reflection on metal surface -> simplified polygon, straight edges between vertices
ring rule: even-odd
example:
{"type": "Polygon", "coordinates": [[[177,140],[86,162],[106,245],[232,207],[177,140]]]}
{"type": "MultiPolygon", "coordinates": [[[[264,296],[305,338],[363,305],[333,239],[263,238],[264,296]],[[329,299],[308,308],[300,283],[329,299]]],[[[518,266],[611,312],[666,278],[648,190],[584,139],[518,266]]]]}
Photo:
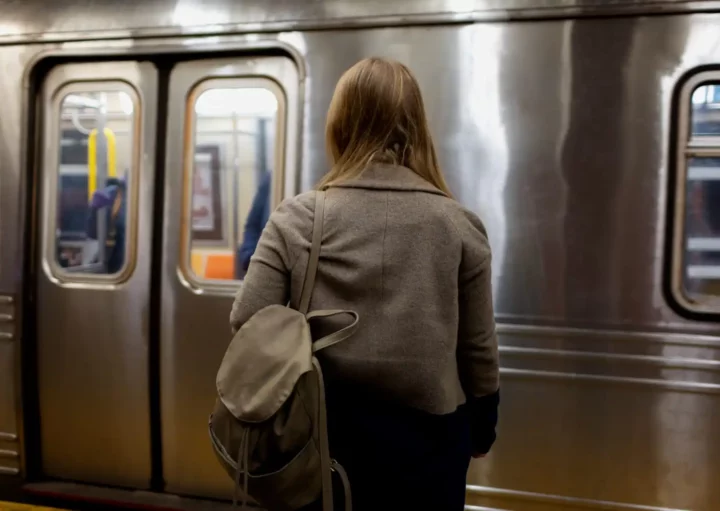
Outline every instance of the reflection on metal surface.
{"type": "Polygon", "coordinates": [[[582,374],[544,371],[540,370],[527,370],[502,367],[500,371],[503,377],[510,377],[528,379],[583,382],[590,383],[599,383],[646,386],[675,391],[714,394],[720,394],[720,384],[665,380],[643,378],[621,377],[587,374],[582,374]]]}
{"type": "Polygon", "coordinates": [[[88,33],[102,34],[104,38],[142,37],[150,35],[211,34],[234,32],[264,32],[295,31],[322,28],[351,28],[438,23],[469,23],[475,21],[506,21],[516,19],[531,19],[612,15],[619,14],[666,13],[720,10],[720,1],[710,0],[469,0],[458,2],[443,0],[375,2],[366,5],[350,0],[326,0],[308,3],[304,0],[221,0],[201,7],[183,0],[127,0],[119,11],[112,2],[96,1],[81,3],[71,0],[55,1],[51,6],[39,0],[31,0],[19,4],[10,0],[4,0],[0,5],[4,18],[0,25],[0,42],[13,43],[22,41],[45,42],[74,40],[88,38],[88,33]]]}
{"type": "MultiPolygon", "coordinates": [[[[91,505],[86,509],[103,511],[110,505],[116,504],[119,509],[138,509],[164,511],[238,511],[238,507],[233,505],[229,502],[222,502],[149,491],[136,491],[129,489],[102,487],[79,483],[50,481],[48,482],[32,482],[24,484],[23,489],[33,495],[51,497],[57,495],[63,495],[91,505]]],[[[259,508],[251,508],[261,511],[259,508]]]]}
{"type": "Polygon", "coordinates": [[[502,323],[497,325],[497,334],[529,337],[566,339],[571,338],[578,338],[584,340],[596,340],[607,341],[618,340],[654,344],[684,345],[691,346],[716,346],[720,349],[720,337],[713,335],[688,334],[671,332],[622,331],[609,329],[598,329],[563,327],[547,327],[532,325],[517,325],[502,323]]]}
{"type": "MultiPolygon", "coordinates": [[[[53,68],[41,84],[43,143],[56,150],[41,151],[42,198],[38,198],[38,228],[42,233],[41,257],[37,269],[37,380],[40,421],[41,460],[45,476],[147,488],[149,484],[151,468],[148,367],[150,279],[153,215],[157,72],[151,62],[124,62],[62,64],[53,68]],[[63,172],[59,126],[73,119],[58,119],[62,100],[69,94],[83,95],[86,100],[107,91],[124,92],[136,102],[132,107],[123,103],[122,94],[115,94],[112,108],[122,125],[117,127],[118,160],[129,166],[128,201],[132,206],[126,217],[132,241],[128,245],[128,262],[120,273],[108,275],[63,272],[57,266],[56,238],[58,179],[63,172]],[[108,438],[112,438],[113,456],[97,456],[98,452],[106,452],[108,438]],[[132,111],[132,123],[128,123],[127,111],[132,111]],[[121,147],[123,130],[127,145],[121,147]]],[[[78,194],[82,205],[87,203],[88,189],[86,184],[78,194]]]]}
{"type": "Polygon", "coordinates": [[[515,357],[548,358],[552,357],[570,359],[583,359],[593,361],[601,361],[611,363],[619,363],[640,364],[670,368],[701,369],[711,371],[720,371],[720,360],[711,360],[665,357],[642,355],[635,355],[564,350],[528,348],[509,346],[500,346],[501,354],[515,357]]]}
{"type": "Polygon", "coordinates": [[[521,491],[472,485],[467,488],[469,493],[484,496],[500,497],[510,500],[523,500],[554,504],[560,506],[576,506],[585,509],[592,509],[612,511],[688,511],[683,509],[649,506],[626,503],[586,499],[521,491]]]}
{"type": "MultiPolygon", "coordinates": [[[[15,322],[15,309],[13,297],[8,295],[0,295],[0,473],[14,475],[19,473],[20,461],[17,431],[18,426],[17,393],[16,381],[19,373],[16,365],[18,344],[14,342],[5,342],[14,340],[15,322]]],[[[0,175],[0,183],[4,177],[0,175]]]]}

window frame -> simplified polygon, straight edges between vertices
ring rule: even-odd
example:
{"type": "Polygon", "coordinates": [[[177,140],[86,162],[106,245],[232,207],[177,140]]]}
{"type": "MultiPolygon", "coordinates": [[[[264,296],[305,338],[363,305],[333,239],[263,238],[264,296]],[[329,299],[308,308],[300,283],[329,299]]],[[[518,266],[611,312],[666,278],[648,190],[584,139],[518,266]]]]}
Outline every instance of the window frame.
{"type": "Polygon", "coordinates": [[[119,285],[129,280],[135,271],[137,253],[139,185],[143,128],[143,110],[142,93],[133,85],[122,78],[103,78],[66,81],[55,87],[45,107],[46,113],[43,119],[46,143],[43,160],[44,183],[47,187],[46,194],[48,211],[53,217],[44,219],[45,237],[43,260],[43,267],[49,278],[58,285],[69,287],[103,287],[119,285]],[[80,94],[90,92],[125,92],[133,103],[132,121],[130,167],[128,171],[130,185],[127,189],[125,250],[122,270],[113,274],[91,273],[69,270],[60,266],[57,257],[57,238],[60,183],[60,172],[62,129],[62,109],[65,98],[72,94],[80,94]]]}
{"type": "Polygon", "coordinates": [[[716,315],[720,313],[720,296],[701,295],[692,297],[686,293],[684,276],[688,270],[686,263],[686,247],[689,242],[687,238],[686,225],[688,214],[687,202],[688,180],[690,161],[694,158],[720,158],[720,136],[694,136],[692,132],[693,112],[692,95],[697,88],[706,85],[720,85],[720,70],[700,71],[691,76],[682,84],[677,99],[677,127],[675,153],[674,212],[670,280],[670,290],[673,300],[686,311],[692,313],[716,315]]]}
{"type": "MultiPolygon", "coordinates": [[[[207,278],[196,275],[192,267],[192,255],[193,241],[198,242],[198,249],[208,245],[207,240],[201,238],[193,239],[192,222],[193,183],[195,151],[197,136],[197,117],[195,111],[195,105],[202,94],[213,89],[253,89],[262,88],[271,92],[277,101],[273,154],[273,169],[271,177],[271,189],[270,206],[272,211],[280,201],[276,191],[279,183],[285,183],[286,167],[285,157],[287,149],[286,137],[288,125],[288,101],[287,92],[281,83],[267,75],[238,75],[228,76],[207,76],[198,81],[188,93],[185,105],[185,141],[183,173],[184,191],[183,209],[184,213],[181,228],[181,240],[179,269],[183,279],[198,293],[221,293],[234,292],[242,284],[243,280],[231,279],[217,279],[207,278]]],[[[233,239],[232,228],[237,229],[237,219],[233,217],[233,225],[223,225],[221,230],[225,233],[233,251],[233,257],[237,257],[238,246],[232,246],[233,239]]]]}

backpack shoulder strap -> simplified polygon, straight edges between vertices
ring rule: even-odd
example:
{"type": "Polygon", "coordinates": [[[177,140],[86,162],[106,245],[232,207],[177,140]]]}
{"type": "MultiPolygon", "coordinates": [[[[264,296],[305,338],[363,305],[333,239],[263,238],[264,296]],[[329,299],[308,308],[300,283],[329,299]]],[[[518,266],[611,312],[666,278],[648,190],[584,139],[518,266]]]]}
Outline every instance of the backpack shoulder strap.
{"type": "Polygon", "coordinates": [[[319,339],[313,343],[313,354],[347,339],[354,334],[357,329],[359,320],[359,316],[355,311],[347,310],[321,310],[319,311],[314,311],[306,315],[308,321],[317,318],[326,318],[339,315],[347,315],[351,316],[353,320],[350,324],[335,332],[319,339]]]}
{"type": "Polygon", "coordinates": [[[318,267],[323,231],[325,191],[317,191],[316,195],[312,236],[312,243],[304,280],[300,302],[299,310],[303,315],[308,313],[318,267]]]}

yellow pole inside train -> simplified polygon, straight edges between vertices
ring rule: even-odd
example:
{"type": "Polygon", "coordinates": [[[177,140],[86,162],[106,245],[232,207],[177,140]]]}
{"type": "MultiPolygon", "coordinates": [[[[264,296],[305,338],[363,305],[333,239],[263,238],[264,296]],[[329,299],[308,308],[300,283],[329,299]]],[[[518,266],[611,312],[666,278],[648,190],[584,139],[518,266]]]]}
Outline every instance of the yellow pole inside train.
{"type": "MultiPolygon", "coordinates": [[[[97,188],[97,129],[93,129],[90,134],[88,140],[88,200],[90,201],[97,188]]],[[[116,162],[116,138],[114,132],[109,128],[104,128],[104,134],[106,139],[107,155],[107,161],[108,177],[117,177],[116,162]]]]}

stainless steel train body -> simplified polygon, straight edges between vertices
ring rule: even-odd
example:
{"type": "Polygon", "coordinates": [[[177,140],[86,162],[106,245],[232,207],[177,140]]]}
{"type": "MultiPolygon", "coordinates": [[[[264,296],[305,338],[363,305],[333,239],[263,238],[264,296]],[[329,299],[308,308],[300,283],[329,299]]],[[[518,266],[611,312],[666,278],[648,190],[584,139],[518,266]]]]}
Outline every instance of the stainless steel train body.
{"type": "Polygon", "coordinates": [[[214,375],[229,338],[228,312],[239,283],[236,257],[261,177],[270,172],[272,203],[309,188],[325,171],[323,120],[337,79],[355,60],[372,55],[391,56],[411,66],[422,85],[442,163],[458,199],[485,219],[494,252],[494,287],[502,360],[502,410],[498,442],[490,457],[473,463],[468,480],[468,510],[720,510],[720,318],[717,207],[712,190],[720,177],[720,2],[667,0],[478,0],[456,1],[259,0],[195,2],[183,0],[14,2],[0,3],[0,479],[70,492],[97,492],[97,486],[130,490],[205,498],[227,498],[230,484],[212,456],[205,424],[214,399],[214,375]],[[88,205],[113,176],[126,183],[123,206],[108,206],[93,240],[85,231],[88,205]],[[109,271],[109,255],[116,214],[124,215],[121,266],[109,271]]]}

